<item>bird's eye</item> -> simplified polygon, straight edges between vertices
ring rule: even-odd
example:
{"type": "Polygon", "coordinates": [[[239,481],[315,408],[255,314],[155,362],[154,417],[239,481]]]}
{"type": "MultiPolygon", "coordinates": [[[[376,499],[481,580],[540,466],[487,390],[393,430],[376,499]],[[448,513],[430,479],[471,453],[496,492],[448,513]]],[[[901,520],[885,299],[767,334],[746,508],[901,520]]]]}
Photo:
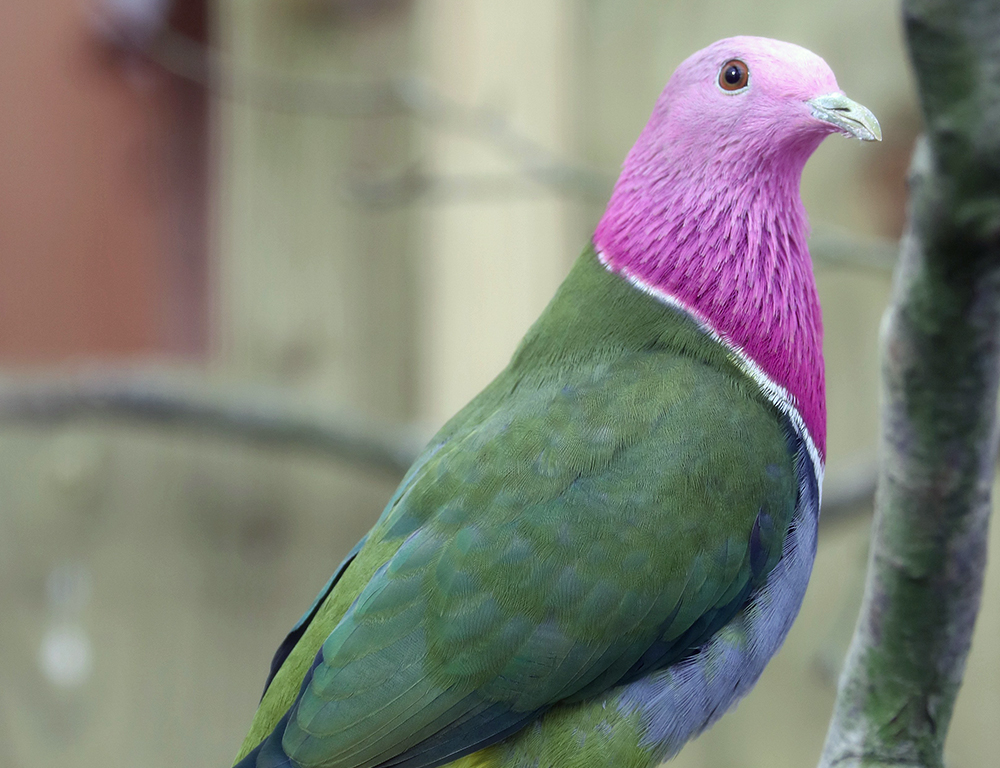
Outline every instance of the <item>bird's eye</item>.
{"type": "Polygon", "coordinates": [[[742,61],[738,59],[734,59],[725,63],[721,69],[718,82],[721,88],[727,91],[737,91],[746,87],[748,83],[749,73],[747,65],[742,61]]]}

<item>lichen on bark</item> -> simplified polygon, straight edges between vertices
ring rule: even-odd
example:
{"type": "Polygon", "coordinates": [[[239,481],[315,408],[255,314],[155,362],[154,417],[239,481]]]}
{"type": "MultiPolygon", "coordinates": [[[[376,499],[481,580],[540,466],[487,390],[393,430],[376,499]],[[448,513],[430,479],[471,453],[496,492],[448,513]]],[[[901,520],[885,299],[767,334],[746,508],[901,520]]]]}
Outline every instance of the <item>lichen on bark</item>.
{"type": "Polygon", "coordinates": [[[981,593],[997,446],[996,408],[1000,353],[1000,5],[994,0],[905,0],[903,8],[908,43],[918,83],[926,133],[919,144],[911,167],[909,223],[901,248],[892,301],[884,321],[881,461],[872,547],[864,603],[842,677],[820,768],[874,766],[942,767],[944,743],[965,664],[981,593]]]}

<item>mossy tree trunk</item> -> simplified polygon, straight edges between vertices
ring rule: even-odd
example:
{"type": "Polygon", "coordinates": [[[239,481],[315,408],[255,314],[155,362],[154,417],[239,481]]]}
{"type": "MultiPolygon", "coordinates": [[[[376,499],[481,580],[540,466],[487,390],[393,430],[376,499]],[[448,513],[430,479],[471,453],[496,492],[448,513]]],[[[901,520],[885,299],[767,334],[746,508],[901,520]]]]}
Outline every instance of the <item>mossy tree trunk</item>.
{"type": "Polygon", "coordinates": [[[903,7],[908,42],[918,82],[926,132],[913,158],[908,232],[904,238],[892,302],[883,326],[883,400],[881,466],[870,564],[864,604],[843,675],[820,767],[877,766],[936,768],[943,765],[943,747],[970,644],[982,587],[997,444],[996,410],[1000,351],[1000,4],[993,0],[905,0],[903,7]]]}

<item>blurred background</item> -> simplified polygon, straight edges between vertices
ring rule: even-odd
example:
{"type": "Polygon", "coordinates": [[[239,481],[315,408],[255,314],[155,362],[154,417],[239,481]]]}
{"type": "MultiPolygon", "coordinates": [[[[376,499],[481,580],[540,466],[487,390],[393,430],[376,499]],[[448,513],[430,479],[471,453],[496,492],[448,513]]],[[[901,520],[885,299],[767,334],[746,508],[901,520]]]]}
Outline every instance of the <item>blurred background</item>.
{"type": "MultiPolygon", "coordinates": [[[[707,0],[40,0],[0,6],[0,721],[0,766],[229,766],[252,717],[273,650],[346,552],[378,516],[414,447],[496,375],[587,241],[625,156],[671,72],[691,52],[723,36],[753,33],[795,41],[825,57],[845,91],[880,117],[886,141],[875,147],[832,137],[807,167],[802,191],[815,231],[813,250],[825,315],[829,414],[828,499],[815,575],[792,635],[750,698],[672,763],[680,768],[800,767],[817,761],[863,586],[877,429],[877,336],[905,206],[905,173],[919,120],[895,2],[766,0],[750,6],[707,0]]],[[[992,570],[948,749],[952,767],[991,765],[1000,744],[1000,582],[992,570]]]]}

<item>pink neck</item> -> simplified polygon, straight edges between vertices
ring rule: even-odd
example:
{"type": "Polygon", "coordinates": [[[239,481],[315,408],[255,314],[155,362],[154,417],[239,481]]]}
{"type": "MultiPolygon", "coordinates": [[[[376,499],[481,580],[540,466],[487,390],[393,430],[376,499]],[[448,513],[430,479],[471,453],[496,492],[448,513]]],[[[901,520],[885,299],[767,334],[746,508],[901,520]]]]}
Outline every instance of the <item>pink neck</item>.
{"type": "Polygon", "coordinates": [[[607,209],[596,230],[593,242],[611,269],[678,300],[723,339],[752,360],[772,382],[785,390],[814,442],[821,459],[825,460],[826,418],[821,313],[806,242],[807,220],[798,189],[803,164],[820,140],[794,147],[784,146],[784,155],[724,147],[714,162],[664,163],[665,143],[646,136],[630,153],[607,209]]]}

